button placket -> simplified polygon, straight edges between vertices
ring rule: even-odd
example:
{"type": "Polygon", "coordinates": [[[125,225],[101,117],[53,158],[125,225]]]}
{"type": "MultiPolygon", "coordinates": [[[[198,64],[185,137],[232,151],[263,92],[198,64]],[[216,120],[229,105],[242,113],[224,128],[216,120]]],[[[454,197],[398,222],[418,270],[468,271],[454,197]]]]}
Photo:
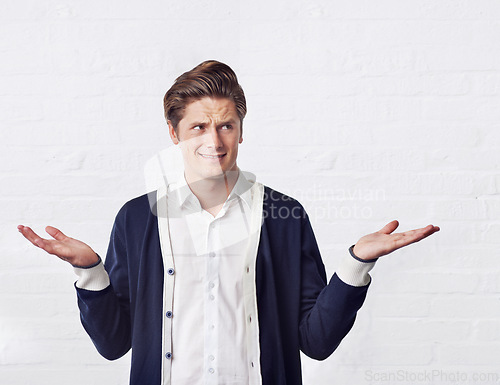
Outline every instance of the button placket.
{"type": "Polygon", "coordinates": [[[205,325],[206,329],[205,338],[205,368],[207,375],[207,384],[217,384],[217,367],[215,357],[215,353],[217,348],[218,338],[218,285],[219,263],[218,253],[219,247],[218,236],[219,238],[219,218],[212,221],[208,226],[207,232],[206,277],[205,325]]]}

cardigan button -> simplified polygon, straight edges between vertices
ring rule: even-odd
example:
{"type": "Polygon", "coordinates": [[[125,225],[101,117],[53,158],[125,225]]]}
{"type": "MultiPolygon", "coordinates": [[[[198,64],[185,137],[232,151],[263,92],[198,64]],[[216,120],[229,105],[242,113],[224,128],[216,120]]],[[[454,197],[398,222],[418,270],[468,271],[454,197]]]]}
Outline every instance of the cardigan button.
{"type": "Polygon", "coordinates": [[[173,313],[171,311],[167,311],[166,313],[166,317],[168,318],[172,318],[173,313]]]}
{"type": "Polygon", "coordinates": [[[173,357],[172,356],[171,352],[167,352],[165,355],[166,359],[170,359],[169,360],[173,357]]]}
{"type": "Polygon", "coordinates": [[[167,271],[168,274],[170,275],[174,275],[174,271],[175,272],[173,268],[169,268],[167,271]]]}

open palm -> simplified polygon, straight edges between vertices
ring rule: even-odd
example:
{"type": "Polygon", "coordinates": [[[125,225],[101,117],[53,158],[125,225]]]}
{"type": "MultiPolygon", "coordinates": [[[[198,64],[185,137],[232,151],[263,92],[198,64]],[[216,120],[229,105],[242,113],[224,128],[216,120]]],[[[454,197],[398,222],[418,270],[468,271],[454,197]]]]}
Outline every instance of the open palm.
{"type": "Polygon", "coordinates": [[[89,266],[97,262],[99,259],[97,255],[92,249],[92,248],[83,242],[65,235],[59,230],[51,226],[47,226],[45,231],[55,239],[44,239],[39,236],[30,228],[19,224],[18,229],[21,234],[34,245],[46,251],[47,253],[55,255],[61,259],[66,261],[75,266],[89,266]]]}
{"type": "Polygon", "coordinates": [[[427,237],[440,230],[438,226],[429,225],[423,228],[392,234],[395,229],[399,226],[399,222],[395,220],[386,225],[380,230],[374,233],[362,237],[355,245],[353,252],[359,258],[365,260],[372,260],[384,255],[386,255],[400,248],[419,241],[427,237]]]}

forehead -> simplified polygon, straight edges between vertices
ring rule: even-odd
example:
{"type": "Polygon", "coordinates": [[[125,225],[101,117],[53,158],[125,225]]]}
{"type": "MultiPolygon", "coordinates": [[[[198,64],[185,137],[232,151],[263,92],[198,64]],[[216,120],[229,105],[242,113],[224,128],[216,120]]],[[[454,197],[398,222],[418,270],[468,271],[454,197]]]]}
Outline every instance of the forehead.
{"type": "Polygon", "coordinates": [[[186,105],[183,116],[183,120],[239,120],[235,105],[232,100],[225,98],[202,97],[204,98],[193,101],[186,105]]]}

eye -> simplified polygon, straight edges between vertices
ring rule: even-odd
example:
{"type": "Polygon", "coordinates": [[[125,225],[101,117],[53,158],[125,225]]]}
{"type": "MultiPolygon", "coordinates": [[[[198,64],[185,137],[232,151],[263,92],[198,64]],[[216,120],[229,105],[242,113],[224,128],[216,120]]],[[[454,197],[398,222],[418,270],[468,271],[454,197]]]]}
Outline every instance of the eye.
{"type": "Polygon", "coordinates": [[[227,125],[223,125],[221,128],[221,129],[226,130],[232,129],[232,125],[226,124],[227,125]]]}
{"type": "Polygon", "coordinates": [[[204,128],[200,125],[196,125],[198,126],[194,126],[193,129],[196,130],[201,130],[204,128]]]}

